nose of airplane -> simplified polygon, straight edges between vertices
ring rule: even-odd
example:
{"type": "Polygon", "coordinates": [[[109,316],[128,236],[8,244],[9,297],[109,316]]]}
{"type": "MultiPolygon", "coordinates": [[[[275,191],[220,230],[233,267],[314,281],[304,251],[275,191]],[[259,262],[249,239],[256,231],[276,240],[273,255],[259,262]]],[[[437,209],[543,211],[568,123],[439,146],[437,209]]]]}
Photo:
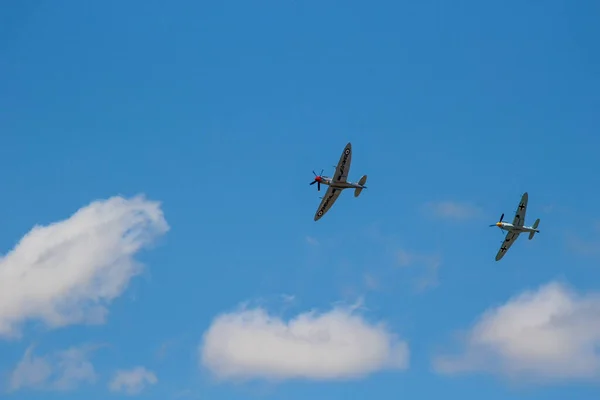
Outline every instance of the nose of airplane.
{"type": "Polygon", "coordinates": [[[501,222],[497,222],[496,225],[496,226],[501,227],[502,223],[501,225],[501,222]]]}

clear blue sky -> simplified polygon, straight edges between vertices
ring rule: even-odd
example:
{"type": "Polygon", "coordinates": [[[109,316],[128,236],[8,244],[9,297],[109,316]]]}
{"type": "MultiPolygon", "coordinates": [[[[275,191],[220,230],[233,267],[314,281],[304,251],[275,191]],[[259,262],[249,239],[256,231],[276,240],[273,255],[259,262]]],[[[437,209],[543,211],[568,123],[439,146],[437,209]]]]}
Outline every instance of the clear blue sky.
{"type": "MultiPolygon", "coordinates": [[[[595,399],[600,395],[598,366],[573,373],[567,360],[593,359],[600,342],[599,329],[584,321],[561,337],[550,321],[528,334],[495,341],[493,364],[506,369],[449,373],[434,366],[442,355],[466,353],[459,335],[474,326],[487,311],[553,282],[573,294],[563,318],[600,319],[600,309],[592,298],[591,312],[580,310],[589,293],[600,292],[599,134],[600,78],[600,3],[592,1],[505,2],[498,5],[428,0],[416,2],[301,1],[147,2],[5,2],[0,9],[0,180],[0,252],[7,255],[33,227],[66,220],[93,201],[144,194],[149,201],[158,201],[169,229],[132,257],[145,267],[105,302],[108,313],[103,324],[69,323],[54,327],[42,322],[43,301],[23,319],[22,336],[0,340],[0,368],[3,392],[28,348],[61,374],[50,355],[73,346],[98,346],[88,355],[96,376],[94,383],[80,382],[65,392],[25,387],[10,392],[11,399],[103,399],[125,395],[107,389],[116,370],[143,366],[158,379],[139,394],[139,399],[345,399],[404,398],[433,399],[449,395],[463,399],[595,399]],[[369,327],[381,322],[409,346],[410,360],[406,370],[378,368],[362,376],[345,379],[219,380],[198,358],[203,336],[218,315],[237,311],[241,302],[259,306],[286,322],[305,312],[327,313],[338,304],[363,304],[358,314],[369,327]],[[347,190],[319,222],[312,221],[321,195],[310,184],[313,169],[330,175],[347,141],[354,145],[350,180],[368,173],[367,189],[357,199],[347,190]],[[541,217],[540,232],[531,242],[523,234],[502,261],[493,261],[503,236],[489,226],[504,212],[511,221],[522,192],[529,192],[528,224],[541,217]],[[586,337],[591,347],[556,356],[507,354],[510,343],[538,339],[559,350],[586,337]],[[523,383],[510,375],[526,369],[548,379],[523,383]],[[555,362],[559,371],[550,372],[539,365],[555,362]]],[[[36,290],[64,279],[62,262],[36,290]]],[[[34,265],[6,258],[0,266],[6,270],[34,265]]],[[[293,359],[280,352],[273,358],[293,366],[293,359]]],[[[13,300],[0,296],[0,308],[9,309],[13,300]]],[[[21,287],[8,280],[1,287],[21,287]]]]}

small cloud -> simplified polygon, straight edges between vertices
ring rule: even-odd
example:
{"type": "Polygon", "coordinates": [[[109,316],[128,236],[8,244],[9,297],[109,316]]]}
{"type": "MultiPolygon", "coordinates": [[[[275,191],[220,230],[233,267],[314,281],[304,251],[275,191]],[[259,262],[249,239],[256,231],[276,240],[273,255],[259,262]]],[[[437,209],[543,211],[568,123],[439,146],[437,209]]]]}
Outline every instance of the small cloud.
{"type": "Polygon", "coordinates": [[[106,305],[123,292],[132,278],[141,272],[141,265],[135,261],[134,255],[169,229],[158,202],[147,201],[142,196],[129,199],[114,197],[104,201],[96,201],[79,210],[69,218],[46,226],[37,226],[24,236],[13,250],[0,259],[0,336],[15,337],[20,336],[20,327],[25,321],[35,319],[43,321],[48,327],[53,328],[79,323],[97,324],[104,322],[107,312],[106,305]]]}
{"type": "Polygon", "coordinates": [[[416,282],[417,290],[421,291],[438,285],[438,271],[441,264],[441,257],[437,255],[424,254],[414,253],[401,249],[397,251],[397,262],[402,267],[413,267],[422,268],[425,272],[416,282]]]}
{"type": "Polygon", "coordinates": [[[26,388],[41,390],[55,390],[62,391],[71,390],[77,388],[80,383],[95,383],[97,376],[91,362],[86,359],[92,348],[87,347],[72,347],[66,350],[53,353],[42,357],[33,356],[33,347],[29,347],[26,351],[22,359],[12,373],[10,379],[10,390],[14,391],[26,388]]]}
{"type": "Polygon", "coordinates": [[[425,210],[430,214],[435,217],[447,219],[457,219],[461,220],[479,217],[483,214],[480,208],[468,203],[464,203],[449,201],[441,201],[439,202],[429,202],[424,205],[425,210]]]}
{"type": "Polygon", "coordinates": [[[139,366],[129,370],[118,370],[109,385],[109,389],[113,392],[122,392],[132,396],[141,393],[147,385],[155,385],[158,381],[158,380],[155,374],[144,367],[139,366]]]}
{"type": "Polygon", "coordinates": [[[319,245],[319,241],[315,238],[307,235],[306,240],[309,245],[315,246],[319,245]]]}
{"type": "Polygon", "coordinates": [[[407,369],[409,360],[408,344],[400,340],[382,324],[370,324],[357,314],[355,306],[348,308],[337,307],[326,313],[306,312],[288,321],[269,314],[262,308],[246,309],[218,316],[206,332],[199,350],[200,362],[220,379],[268,379],[272,380],[301,379],[321,380],[356,379],[382,369],[407,369]]]}
{"type": "Polygon", "coordinates": [[[282,294],[281,296],[283,301],[286,303],[292,303],[294,302],[296,297],[294,295],[282,294]]]}
{"type": "Polygon", "coordinates": [[[444,374],[453,374],[473,372],[485,372],[513,379],[539,383],[572,380],[596,380],[600,379],[600,333],[600,293],[580,294],[556,282],[551,282],[534,291],[526,291],[511,299],[504,305],[490,309],[484,313],[472,328],[464,336],[464,342],[459,356],[439,356],[434,361],[434,366],[437,371],[444,374]]]}

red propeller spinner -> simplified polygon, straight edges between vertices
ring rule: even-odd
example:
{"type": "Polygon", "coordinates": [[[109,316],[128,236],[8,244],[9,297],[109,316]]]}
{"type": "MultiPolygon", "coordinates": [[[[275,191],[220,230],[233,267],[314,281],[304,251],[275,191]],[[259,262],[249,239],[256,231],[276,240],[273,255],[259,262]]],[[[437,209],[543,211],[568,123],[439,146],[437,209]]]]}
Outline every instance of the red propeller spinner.
{"type": "Polygon", "coordinates": [[[318,191],[320,191],[320,186],[322,179],[321,175],[322,175],[323,171],[322,169],[321,173],[322,174],[317,175],[314,171],[314,170],[312,171],[315,176],[315,179],[309,184],[312,185],[315,183],[317,183],[318,191]]]}

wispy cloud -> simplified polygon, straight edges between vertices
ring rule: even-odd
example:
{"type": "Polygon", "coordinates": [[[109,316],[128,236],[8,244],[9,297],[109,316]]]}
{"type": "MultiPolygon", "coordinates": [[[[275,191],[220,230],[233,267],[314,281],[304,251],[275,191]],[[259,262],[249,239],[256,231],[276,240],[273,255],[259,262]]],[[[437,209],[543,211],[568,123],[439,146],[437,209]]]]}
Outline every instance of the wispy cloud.
{"type": "Polygon", "coordinates": [[[552,282],[534,291],[527,291],[511,299],[504,305],[490,309],[482,315],[475,325],[464,337],[464,348],[461,355],[452,357],[446,356],[437,357],[434,361],[434,365],[438,372],[449,374],[483,371],[514,379],[540,383],[553,382],[560,380],[600,379],[600,354],[596,349],[600,347],[600,293],[578,294],[560,283],[552,282]]]}
{"type": "Polygon", "coordinates": [[[162,361],[166,359],[178,346],[180,346],[183,339],[182,336],[178,336],[178,337],[167,340],[160,345],[155,353],[158,360],[162,361]]]}
{"type": "Polygon", "coordinates": [[[237,380],[259,378],[274,380],[298,378],[321,380],[358,378],[381,369],[404,369],[408,367],[409,352],[407,343],[400,340],[381,323],[371,324],[358,315],[355,308],[337,307],[325,313],[308,312],[298,315],[288,322],[270,314],[262,308],[244,309],[218,316],[205,334],[199,350],[201,363],[219,378],[237,380]]]}
{"type": "Polygon", "coordinates": [[[311,245],[315,246],[319,245],[319,241],[315,238],[310,236],[307,236],[306,239],[307,243],[311,245]]]}
{"type": "Polygon", "coordinates": [[[403,249],[397,250],[397,261],[400,266],[405,268],[408,267],[422,269],[424,272],[415,282],[417,290],[421,291],[430,288],[437,286],[439,284],[438,277],[438,270],[442,263],[440,255],[426,254],[422,254],[414,252],[409,252],[403,249]]]}
{"type": "Polygon", "coordinates": [[[482,210],[478,207],[472,204],[452,201],[441,201],[437,202],[429,202],[424,205],[425,212],[434,217],[446,219],[463,220],[473,218],[479,218],[482,214],[482,210]]]}
{"type": "Polygon", "coordinates": [[[295,300],[295,296],[293,295],[286,294],[282,294],[281,297],[283,301],[287,304],[293,303],[295,300]]]}
{"type": "Polygon", "coordinates": [[[57,390],[64,391],[77,388],[82,383],[92,384],[96,382],[97,375],[92,364],[87,358],[93,347],[87,346],[80,347],[72,347],[66,350],[56,352],[42,357],[33,355],[33,347],[29,347],[26,351],[22,359],[11,374],[9,385],[11,391],[15,391],[23,388],[28,388],[40,390],[57,390]]]}
{"type": "Polygon", "coordinates": [[[122,392],[131,395],[139,394],[149,385],[153,385],[157,384],[158,380],[154,372],[148,370],[144,367],[138,366],[129,370],[120,370],[115,373],[115,375],[109,384],[110,391],[115,392],[122,392]]]}
{"type": "Polygon", "coordinates": [[[20,334],[20,325],[28,319],[39,319],[51,327],[58,327],[76,323],[102,323],[107,313],[105,305],[121,294],[132,277],[141,272],[141,266],[132,258],[139,250],[149,245],[155,237],[165,233],[169,228],[163,216],[159,203],[145,200],[142,196],[129,199],[114,197],[104,201],[97,201],[79,210],[68,219],[45,226],[37,226],[24,236],[13,250],[0,259],[0,335],[16,337],[20,334]]]}

